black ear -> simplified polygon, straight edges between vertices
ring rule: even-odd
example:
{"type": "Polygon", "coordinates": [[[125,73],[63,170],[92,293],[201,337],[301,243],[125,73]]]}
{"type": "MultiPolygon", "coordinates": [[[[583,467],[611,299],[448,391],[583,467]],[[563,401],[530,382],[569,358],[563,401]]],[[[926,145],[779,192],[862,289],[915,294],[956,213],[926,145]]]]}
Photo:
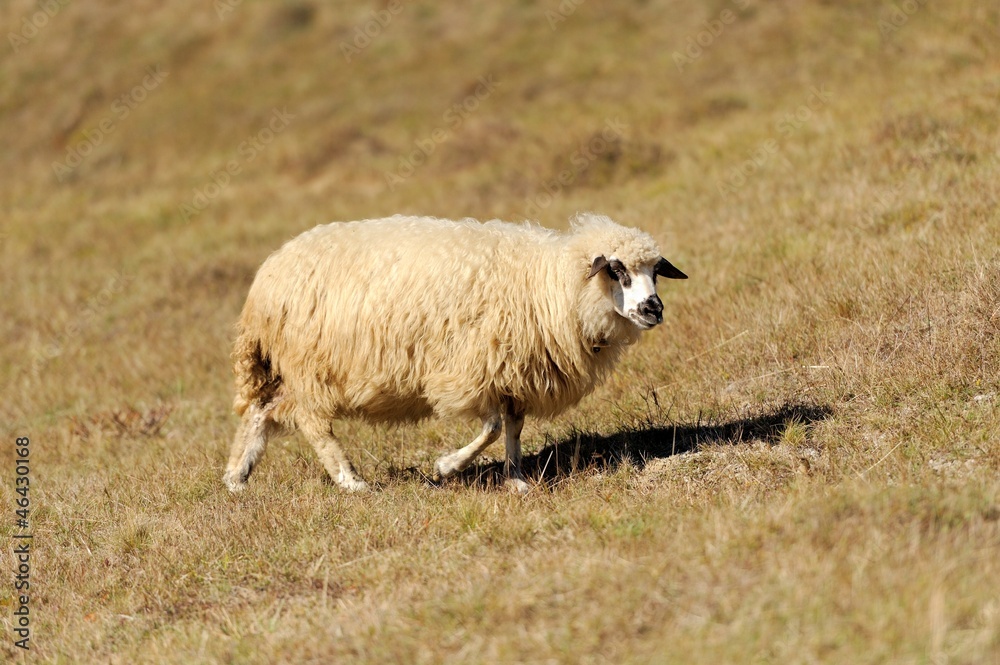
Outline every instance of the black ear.
{"type": "Polygon", "coordinates": [[[679,270],[664,258],[661,257],[654,267],[654,273],[669,279],[688,279],[688,276],[679,270]]]}
{"type": "Polygon", "coordinates": [[[598,273],[606,268],[609,264],[609,263],[605,256],[601,255],[594,258],[591,270],[587,276],[587,280],[593,277],[598,273]]]}

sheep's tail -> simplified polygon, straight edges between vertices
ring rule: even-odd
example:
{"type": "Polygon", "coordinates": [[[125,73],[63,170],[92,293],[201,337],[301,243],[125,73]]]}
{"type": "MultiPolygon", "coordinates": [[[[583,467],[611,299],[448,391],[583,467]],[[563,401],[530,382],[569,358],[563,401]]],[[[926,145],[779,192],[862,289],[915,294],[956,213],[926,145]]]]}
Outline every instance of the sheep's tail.
{"type": "Polygon", "coordinates": [[[251,404],[266,405],[272,401],[281,385],[281,377],[273,373],[270,359],[263,353],[259,338],[251,334],[241,326],[238,333],[232,356],[236,387],[236,395],[232,409],[241,416],[251,404]]]}

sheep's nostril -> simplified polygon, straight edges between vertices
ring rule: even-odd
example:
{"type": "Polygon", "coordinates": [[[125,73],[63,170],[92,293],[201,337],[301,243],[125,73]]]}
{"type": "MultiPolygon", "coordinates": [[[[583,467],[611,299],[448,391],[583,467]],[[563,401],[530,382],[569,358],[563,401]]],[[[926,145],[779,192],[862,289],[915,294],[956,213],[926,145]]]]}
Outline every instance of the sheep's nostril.
{"type": "Polygon", "coordinates": [[[651,296],[642,302],[639,307],[639,313],[644,316],[657,316],[658,319],[663,310],[662,303],[657,296],[651,296]]]}

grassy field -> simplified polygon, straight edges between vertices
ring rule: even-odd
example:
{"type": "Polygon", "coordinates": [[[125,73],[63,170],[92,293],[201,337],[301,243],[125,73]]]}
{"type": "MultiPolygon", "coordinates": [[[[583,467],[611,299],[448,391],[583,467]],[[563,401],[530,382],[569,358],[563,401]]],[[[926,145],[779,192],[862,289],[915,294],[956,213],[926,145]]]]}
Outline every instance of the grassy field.
{"type": "Polygon", "coordinates": [[[71,3],[14,1],[0,5],[8,43],[0,61],[0,330],[0,570],[0,661],[58,663],[934,663],[1000,664],[1000,7],[988,2],[757,0],[502,3],[447,7],[426,3],[195,2],[71,3]],[[690,281],[662,285],[666,322],[634,348],[608,383],[555,422],[528,421],[524,438],[533,490],[523,498],[496,484],[500,444],[460,480],[436,488],[425,480],[437,455],[471,440],[475,423],[435,421],[393,430],[344,422],[339,431],[375,494],[347,496],[330,483],[308,443],[298,435],[273,442],[244,494],[231,496],[220,481],[236,419],[230,411],[232,327],[258,264],[283,241],[318,223],[405,213],[536,220],[560,228],[579,210],[595,210],[651,232],[690,281]],[[31,651],[15,647],[15,438],[30,436],[31,651]]]}

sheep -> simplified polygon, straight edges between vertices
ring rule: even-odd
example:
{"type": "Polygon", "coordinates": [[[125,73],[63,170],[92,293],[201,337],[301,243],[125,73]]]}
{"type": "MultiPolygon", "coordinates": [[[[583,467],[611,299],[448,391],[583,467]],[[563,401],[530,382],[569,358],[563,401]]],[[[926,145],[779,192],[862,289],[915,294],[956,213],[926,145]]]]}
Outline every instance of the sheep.
{"type": "Polygon", "coordinates": [[[435,477],[442,480],[465,469],[505,431],[507,485],[521,493],[528,490],[521,468],[521,431],[526,416],[552,417],[576,404],[604,380],[626,349],[644,332],[662,323],[663,306],[656,292],[656,276],[685,280],[687,276],[662,257],[653,239],[643,231],[619,225],[603,215],[577,214],[569,231],[560,232],[532,224],[403,216],[318,226],[292,239],[266,259],[255,276],[238,323],[233,356],[237,392],[233,410],[242,417],[223,479],[232,492],[242,489],[273,435],[300,430],[311,443],[330,477],[346,491],[368,490],[345,454],[331,426],[337,418],[359,418],[376,423],[414,422],[430,416],[480,419],[483,428],[471,443],[436,460],[435,477]]]}

